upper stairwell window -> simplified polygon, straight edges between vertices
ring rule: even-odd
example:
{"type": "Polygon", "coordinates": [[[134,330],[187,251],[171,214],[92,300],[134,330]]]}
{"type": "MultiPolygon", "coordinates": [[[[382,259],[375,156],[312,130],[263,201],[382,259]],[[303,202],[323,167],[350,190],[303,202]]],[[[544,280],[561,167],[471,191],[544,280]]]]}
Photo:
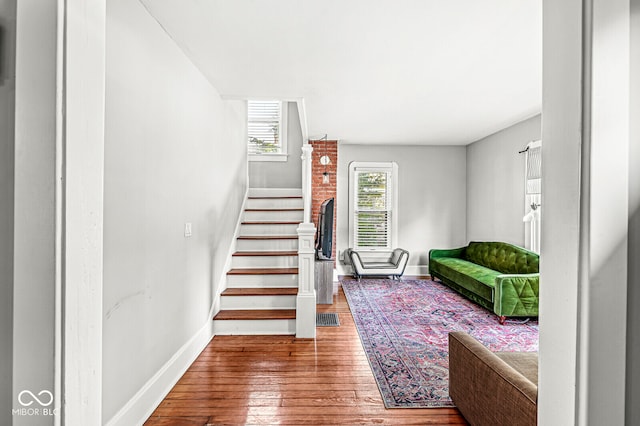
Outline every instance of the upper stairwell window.
{"type": "Polygon", "coordinates": [[[250,161],[287,161],[287,142],[286,138],[287,120],[287,103],[277,100],[249,100],[247,110],[248,152],[250,161]]]}

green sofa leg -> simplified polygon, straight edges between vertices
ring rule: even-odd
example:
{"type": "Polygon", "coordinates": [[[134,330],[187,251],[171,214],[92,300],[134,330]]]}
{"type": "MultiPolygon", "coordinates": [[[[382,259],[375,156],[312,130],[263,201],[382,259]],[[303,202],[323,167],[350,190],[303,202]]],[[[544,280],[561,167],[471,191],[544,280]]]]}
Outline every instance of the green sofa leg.
{"type": "Polygon", "coordinates": [[[506,316],[499,316],[499,323],[502,325],[504,325],[506,320],[506,316]]]}

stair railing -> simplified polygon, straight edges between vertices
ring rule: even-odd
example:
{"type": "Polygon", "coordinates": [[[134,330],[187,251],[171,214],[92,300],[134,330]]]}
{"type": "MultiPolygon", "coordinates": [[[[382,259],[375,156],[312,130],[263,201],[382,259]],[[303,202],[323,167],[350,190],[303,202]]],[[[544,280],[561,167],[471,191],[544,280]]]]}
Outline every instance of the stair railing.
{"type": "Polygon", "coordinates": [[[303,144],[302,149],[302,186],[304,213],[304,222],[297,227],[298,241],[298,266],[299,270],[298,281],[298,292],[296,302],[296,338],[316,338],[316,298],[314,282],[315,255],[314,240],[316,230],[311,218],[312,188],[311,190],[312,168],[311,162],[313,147],[309,144],[303,144]]]}

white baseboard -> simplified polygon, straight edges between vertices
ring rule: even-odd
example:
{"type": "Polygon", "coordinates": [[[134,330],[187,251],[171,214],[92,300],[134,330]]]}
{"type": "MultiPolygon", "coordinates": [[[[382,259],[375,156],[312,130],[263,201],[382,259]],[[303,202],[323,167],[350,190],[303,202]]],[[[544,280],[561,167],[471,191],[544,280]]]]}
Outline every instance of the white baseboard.
{"type": "MultiPolygon", "coordinates": [[[[413,276],[422,276],[429,275],[428,269],[428,265],[408,265],[405,270],[404,275],[413,276]]],[[[337,266],[336,273],[338,276],[347,275],[351,275],[352,273],[351,267],[343,264],[341,262],[337,262],[337,266]]]]}
{"type": "Polygon", "coordinates": [[[152,413],[212,339],[214,337],[212,320],[208,319],[207,323],[188,341],[172,357],[127,403],[124,407],[105,424],[108,426],[121,426],[142,425],[152,413]]]}
{"type": "Polygon", "coordinates": [[[428,269],[428,265],[408,265],[405,270],[405,271],[404,275],[417,276],[424,276],[429,274],[428,269]]]}

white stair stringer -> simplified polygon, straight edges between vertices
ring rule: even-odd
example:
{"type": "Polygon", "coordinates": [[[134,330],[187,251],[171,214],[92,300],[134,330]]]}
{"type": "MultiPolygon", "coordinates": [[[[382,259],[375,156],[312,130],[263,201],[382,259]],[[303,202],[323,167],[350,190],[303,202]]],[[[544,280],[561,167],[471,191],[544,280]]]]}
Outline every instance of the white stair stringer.
{"type": "Polygon", "coordinates": [[[236,252],[232,257],[231,268],[227,274],[227,288],[220,296],[220,311],[214,318],[214,334],[221,335],[296,334],[296,321],[295,316],[298,281],[298,244],[297,229],[303,217],[301,189],[263,189],[249,189],[249,191],[236,241],[236,252]]]}

